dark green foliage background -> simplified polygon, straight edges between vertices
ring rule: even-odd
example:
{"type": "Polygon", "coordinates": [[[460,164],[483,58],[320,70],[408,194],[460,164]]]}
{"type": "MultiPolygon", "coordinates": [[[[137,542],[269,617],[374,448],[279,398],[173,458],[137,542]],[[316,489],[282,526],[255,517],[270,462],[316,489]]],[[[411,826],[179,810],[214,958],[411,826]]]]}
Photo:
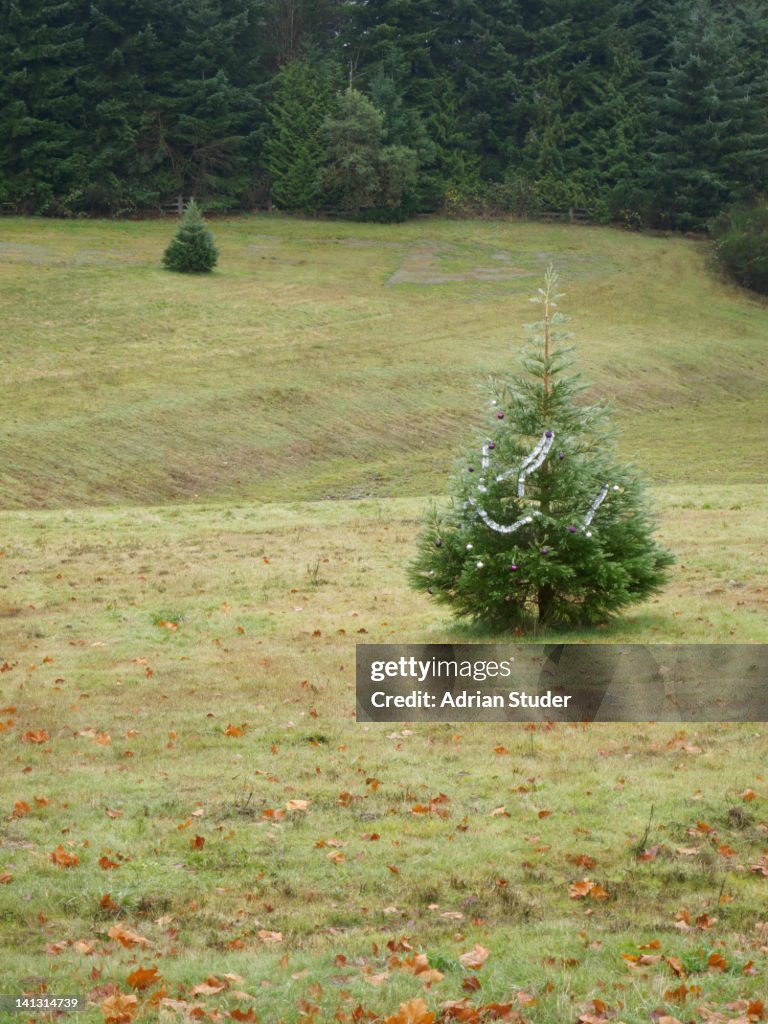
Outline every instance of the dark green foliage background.
{"type": "Polygon", "coordinates": [[[534,213],[543,208],[584,207],[598,220],[700,230],[729,203],[748,199],[768,188],[768,19],[759,0],[618,0],[453,0],[449,5],[416,0],[134,0],[0,0],[0,201],[19,212],[60,215],[141,213],[176,195],[195,196],[209,209],[250,209],[270,203],[304,212],[399,216],[443,208],[534,213]],[[339,185],[346,167],[362,155],[334,150],[330,126],[342,116],[340,90],[350,87],[370,100],[381,114],[377,159],[360,164],[356,197],[339,185]],[[379,191],[382,202],[358,201],[379,191]]]}

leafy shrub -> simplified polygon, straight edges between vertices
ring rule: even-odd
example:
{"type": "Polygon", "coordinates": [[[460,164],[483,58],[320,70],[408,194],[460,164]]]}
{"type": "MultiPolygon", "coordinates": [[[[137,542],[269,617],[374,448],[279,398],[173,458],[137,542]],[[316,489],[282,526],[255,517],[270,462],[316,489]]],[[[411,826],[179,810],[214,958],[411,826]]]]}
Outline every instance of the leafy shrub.
{"type": "Polygon", "coordinates": [[[736,282],[745,287],[764,294],[768,294],[768,202],[764,196],[755,200],[734,205],[717,218],[711,225],[711,234],[714,239],[717,258],[726,271],[736,282]]]}

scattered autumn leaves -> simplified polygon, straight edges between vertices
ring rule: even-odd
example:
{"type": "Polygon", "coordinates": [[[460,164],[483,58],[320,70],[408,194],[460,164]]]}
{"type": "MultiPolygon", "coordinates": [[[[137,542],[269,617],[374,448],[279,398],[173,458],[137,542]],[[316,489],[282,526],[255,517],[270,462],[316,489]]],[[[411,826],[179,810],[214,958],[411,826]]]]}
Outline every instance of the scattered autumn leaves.
{"type": "MultiPolygon", "coordinates": [[[[360,965],[357,976],[373,987],[383,986],[395,972],[412,977],[424,990],[424,994],[402,1003],[388,1016],[377,1015],[359,1003],[352,1007],[345,996],[336,1006],[334,1019],[341,1022],[377,1021],[381,1024],[440,1024],[451,1021],[481,1022],[496,1020],[520,1024],[532,1015],[542,993],[516,989],[507,1002],[482,1002],[481,972],[491,953],[479,943],[456,954],[453,968],[459,967],[464,999],[438,1000],[446,970],[441,957],[434,966],[427,955],[401,940],[382,963],[360,965]]],[[[235,977],[213,975],[170,996],[166,990],[168,970],[160,956],[159,946],[121,921],[112,926],[106,935],[117,946],[130,950],[135,963],[122,979],[92,991],[106,1023],[127,1024],[155,1007],[174,1010],[192,1019],[257,1021],[252,1006],[227,1008],[210,1006],[205,1000],[222,995],[228,1000],[254,999],[238,989],[235,977]]],[[[712,977],[733,972],[749,977],[755,965],[737,961],[724,949],[708,949],[695,971],[685,957],[663,953],[657,939],[622,957],[628,971],[665,974],[671,978],[663,994],[667,1004],[681,1007],[701,998],[702,985],[692,982],[691,973],[712,977]]],[[[560,878],[562,897],[584,902],[586,909],[615,899],[616,885],[603,874],[606,865],[588,853],[565,853],[565,860],[578,870],[560,878]],[[595,868],[605,887],[593,875],[595,868]]],[[[711,847],[730,869],[737,857],[738,840],[698,821],[686,831],[698,841],[690,850],[656,843],[635,854],[640,863],[668,856],[693,856],[711,847]]],[[[451,798],[436,787],[400,795],[394,812],[415,819],[432,819],[435,829],[452,816],[451,798]]],[[[535,780],[509,790],[525,798],[512,813],[503,805],[489,811],[490,803],[479,811],[483,818],[519,819],[521,810],[540,821],[560,815],[562,809],[543,807],[535,780]]],[[[273,807],[256,807],[254,814],[269,826],[312,817],[313,801],[303,797],[288,797],[289,786],[273,807]]],[[[722,1008],[696,1006],[700,1021],[752,1022],[766,1020],[761,1000],[736,1000],[722,1008]]],[[[365,774],[365,790],[351,783],[330,798],[338,808],[350,808],[358,819],[361,802],[381,789],[381,780],[365,774]]],[[[296,1004],[303,1024],[329,1020],[319,985],[310,986],[296,1004]]],[[[609,1007],[595,999],[578,1017],[569,1017],[567,1024],[621,1023],[622,1006],[609,1007]]],[[[679,910],[673,928],[702,935],[713,930],[718,918],[679,910]]],[[[343,865],[349,840],[332,837],[313,841],[332,865],[343,865]]],[[[63,869],[80,867],[79,855],[59,844],[50,854],[50,862],[63,869]]],[[[266,948],[288,943],[282,931],[259,927],[249,934],[266,948]]],[[[9,818],[21,820],[42,804],[29,795],[14,802],[9,818]]],[[[95,945],[88,940],[51,944],[51,952],[72,951],[92,956],[95,945]]],[[[116,871],[127,858],[106,850],[96,862],[103,871],[116,871]]],[[[768,852],[745,862],[745,870],[768,878],[768,852]]],[[[111,742],[108,733],[88,728],[75,734],[103,747],[111,742]]],[[[228,739],[242,739],[250,729],[246,722],[218,727],[228,739]]],[[[191,833],[184,841],[194,852],[206,849],[206,837],[191,833]]],[[[43,744],[50,741],[46,730],[22,735],[22,742],[43,744]]],[[[381,866],[393,876],[407,875],[406,864],[388,864],[382,855],[381,866]]],[[[122,910],[108,893],[100,902],[104,910],[116,916],[122,910]]],[[[534,850],[545,854],[551,848],[537,836],[524,836],[534,850]]],[[[667,1010],[651,1015],[655,1024],[678,1024],[667,1010]]],[[[751,805],[759,796],[750,786],[740,792],[739,801],[751,805]]],[[[357,838],[367,843],[380,842],[381,832],[357,832],[357,838]]],[[[471,817],[448,825],[458,833],[474,827],[471,817]]],[[[177,828],[186,828],[203,815],[199,809],[177,828]]],[[[362,854],[351,835],[350,861],[362,854]]],[[[510,886],[506,878],[494,878],[491,883],[501,890],[510,886]]],[[[118,819],[123,811],[106,807],[107,818],[118,819]]],[[[2,872],[0,884],[12,884],[13,873],[2,872]]],[[[509,756],[507,748],[492,748],[498,758],[509,756]]],[[[488,826],[508,828],[503,820],[488,826]]],[[[342,955],[338,967],[350,967],[342,955]]],[[[549,829],[550,822],[533,828],[549,829]]]]}

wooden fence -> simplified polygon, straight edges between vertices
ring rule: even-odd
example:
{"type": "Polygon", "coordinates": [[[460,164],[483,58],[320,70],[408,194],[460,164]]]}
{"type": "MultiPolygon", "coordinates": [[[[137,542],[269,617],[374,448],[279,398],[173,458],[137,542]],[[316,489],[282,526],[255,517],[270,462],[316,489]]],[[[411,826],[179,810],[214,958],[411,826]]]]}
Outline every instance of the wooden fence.
{"type": "Polygon", "coordinates": [[[535,219],[549,222],[560,221],[564,221],[572,224],[577,223],[592,223],[592,218],[588,210],[584,208],[570,207],[564,210],[545,209],[540,211],[535,215],[535,219]]]}
{"type": "Polygon", "coordinates": [[[175,215],[179,217],[183,215],[185,207],[190,200],[191,197],[184,198],[181,194],[174,198],[166,201],[161,201],[158,205],[159,210],[162,215],[175,215]]]}

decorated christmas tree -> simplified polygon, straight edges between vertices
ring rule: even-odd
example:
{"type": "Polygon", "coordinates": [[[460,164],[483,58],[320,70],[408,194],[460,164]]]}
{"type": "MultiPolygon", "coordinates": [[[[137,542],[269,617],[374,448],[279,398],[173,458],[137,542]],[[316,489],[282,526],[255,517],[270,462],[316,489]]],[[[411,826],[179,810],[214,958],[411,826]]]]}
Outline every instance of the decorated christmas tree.
{"type": "Polygon", "coordinates": [[[534,624],[591,624],[606,620],[611,614],[658,591],[664,585],[673,556],[656,544],[642,486],[630,467],[618,463],[605,405],[584,402],[585,383],[569,372],[571,350],[561,344],[567,336],[556,328],[565,319],[558,311],[557,276],[551,267],[534,301],[542,306],[542,314],[522,358],[523,374],[494,383],[484,426],[455,469],[452,500],[447,510],[430,509],[418,543],[418,555],[408,570],[411,585],[452,606],[455,613],[494,629],[526,628],[534,624]]]}
{"type": "Polygon", "coordinates": [[[210,272],[218,260],[218,252],[210,232],[206,226],[199,207],[192,198],[187,205],[179,223],[177,232],[164,253],[163,263],[166,268],[173,271],[191,273],[210,272]]]}

